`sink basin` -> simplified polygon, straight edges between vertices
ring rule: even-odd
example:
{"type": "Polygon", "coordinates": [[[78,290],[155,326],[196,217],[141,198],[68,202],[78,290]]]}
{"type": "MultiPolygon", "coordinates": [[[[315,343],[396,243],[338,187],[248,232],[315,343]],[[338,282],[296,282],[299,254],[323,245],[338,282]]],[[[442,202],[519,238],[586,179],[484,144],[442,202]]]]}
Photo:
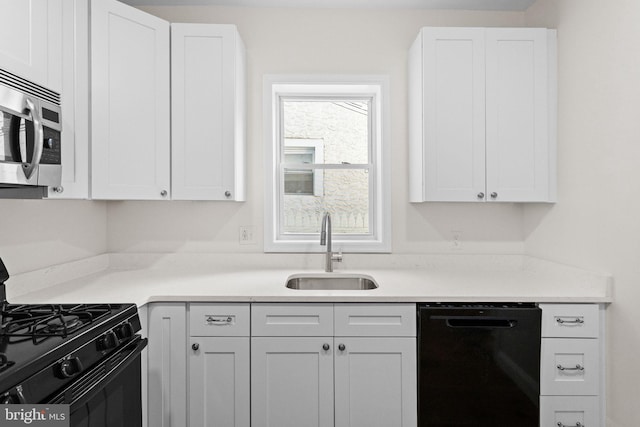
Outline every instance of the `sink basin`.
{"type": "Polygon", "coordinates": [[[364,275],[352,275],[327,273],[326,275],[294,275],[289,277],[286,283],[286,287],[290,289],[301,290],[371,290],[379,287],[372,277],[364,275]]]}

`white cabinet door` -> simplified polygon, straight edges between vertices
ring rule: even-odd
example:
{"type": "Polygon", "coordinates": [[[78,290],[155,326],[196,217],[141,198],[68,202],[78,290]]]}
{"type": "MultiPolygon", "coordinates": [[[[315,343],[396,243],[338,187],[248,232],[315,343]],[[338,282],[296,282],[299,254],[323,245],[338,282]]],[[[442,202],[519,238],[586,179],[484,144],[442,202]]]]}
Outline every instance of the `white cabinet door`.
{"type": "Polygon", "coordinates": [[[49,87],[48,77],[48,0],[2,0],[0,7],[0,68],[44,86],[49,87]]]}
{"type": "Polygon", "coordinates": [[[140,199],[144,200],[165,199],[170,198],[170,100],[169,23],[156,17],[114,0],[93,0],[91,4],[91,25],[92,153],[92,198],[97,199],[140,199]]]}
{"type": "Polygon", "coordinates": [[[245,138],[244,123],[245,97],[244,46],[234,25],[194,24],[171,24],[172,134],[172,199],[177,200],[244,200],[244,152],[245,138]]]}
{"type": "Polygon", "coordinates": [[[250,427],[250,337],[190,337],[191,353],[189,357],[189,427],[203,427],[213,425],[217,427],[250,427]]]}
{"type": "Polygon", "coordinates": [[[310,338],[304,337],[266,337],[264,338],[252,338],[251,365],[252,427],[334,427],[333,387],[333,338],[315,337],[310,338]],[[324,345],[328,346],[328,350],[324,350],[324,345]]]}
{"type": "Polygon", "coordinates": [[[62,179],[60,187],[50,188],[48,198],[77,199],[89,199],[89,63],[89,6],[87,0],[66,0],[61,5],[62,13],[61,20],[58,25],[61,30],[62,44],[61,62],[60,67],[64,72],[61,77],[62,85],[61,99],[62,117],[62,179]]]}
{"type": "Polygon", "coordinates": [[[412,178],[416,186],[423,184],[423,194],[416,196],[426,201],[482,201],[483,197],[477,195],[485,192],[485,47],[484,30],[480,28],[427,28],[422,31],[421,47],[418,43],[412,48],[419,51],[413,53],[422,56],[412,66],[423,71],[414,70],[409,97],[421,97],[422,117],[416,117],[411,127],[422,126],[422,129],[412,129],[411,148],[413,161],[423,163],[418,170],[424,172],[412,178]]]}
{"type": "Polygon", "coordinates": [[[487,181],[487,191],[490,201],[546,201],[549,196],[549,181],[550,153],[548,116],[549,112],[547,37],[547,29],[496,29],[486,29],[486,111],[487,133],[486,143],[487,181]]]}
{"type": "Polygon", "coordinates": [[[180,303],[149,304],[148,313],[148,335],[149,339],[148,352],[148,414],[149,426],[158,427],[181,427],[186,426],[186,385],[187,342],[186,335],[186,312],[185,305],[180,303]]]}
{"type": "Polygon", "coordinates": [[[416,338],[341,338],[335,338],[335,427],[417,427],[417,391],[416,338]]]}

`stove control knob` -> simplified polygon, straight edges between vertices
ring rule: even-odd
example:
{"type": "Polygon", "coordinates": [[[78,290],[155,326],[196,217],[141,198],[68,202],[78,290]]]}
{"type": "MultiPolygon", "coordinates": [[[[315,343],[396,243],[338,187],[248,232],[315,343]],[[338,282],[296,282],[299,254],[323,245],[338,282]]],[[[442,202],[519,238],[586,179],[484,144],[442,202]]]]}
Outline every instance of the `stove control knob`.
{"type": "Polygon", "coordinates": [[[61,378],[71,378],[83,371],[83,366],[78,356],[70,359],[66,359],[60,362],[58,366],[58,376],[61,378]]]}
{"type": "Polygon", "coordinates": [[[23,404],[27,403],[22,390],[22,386],[18,385],[16,389],[6,393],[0,397],[0,404],[23,404]]]}
{"type": "Polygon", "coordinates": [[[120,340],[124,340],[133,337],[135,332],[131,323],[127,322],[115,327],[114,329],[115,333],[120,340]]]}
{"type": "Polygon", "coordinates": [[[97,340],[97,346],[100,351],[105,351],[117,347],[119,344],[119,340],[115,332],[109,331],[104,335],[97,340]]]}

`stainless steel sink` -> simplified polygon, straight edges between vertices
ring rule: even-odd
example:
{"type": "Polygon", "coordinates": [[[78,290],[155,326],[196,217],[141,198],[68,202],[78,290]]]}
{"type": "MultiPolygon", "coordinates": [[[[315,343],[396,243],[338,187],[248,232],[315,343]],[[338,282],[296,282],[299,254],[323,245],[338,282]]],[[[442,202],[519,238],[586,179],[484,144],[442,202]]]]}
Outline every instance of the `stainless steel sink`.
{"type": "Polygon", "coordinates": [[[287,288],[298,290],[371,290],[379,287],[372,277],[364,275],[359,275],[337,274],[327,273],[329,274],[307,275],[302,274],[290,276],[285,284],[287,288]]]}

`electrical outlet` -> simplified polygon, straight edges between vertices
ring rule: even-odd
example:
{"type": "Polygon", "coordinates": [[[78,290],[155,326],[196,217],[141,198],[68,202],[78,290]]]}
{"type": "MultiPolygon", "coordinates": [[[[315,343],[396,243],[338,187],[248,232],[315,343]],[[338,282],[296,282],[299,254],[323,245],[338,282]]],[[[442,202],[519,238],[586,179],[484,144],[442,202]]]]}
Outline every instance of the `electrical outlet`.
{"type": "Polygon", "coordinates": [[[239,243],[242,245],[252,245],[256,243],[254,239],[253,227],[247,226],[241,226],[239,229],[239,243]]]}
{"type": "Polygon", "coordinates": [[[462,232],[458,230],[452,230],[451,233],[452,238],[451,243],[451,249],[454,250],[462,250],[462,232]]]}

